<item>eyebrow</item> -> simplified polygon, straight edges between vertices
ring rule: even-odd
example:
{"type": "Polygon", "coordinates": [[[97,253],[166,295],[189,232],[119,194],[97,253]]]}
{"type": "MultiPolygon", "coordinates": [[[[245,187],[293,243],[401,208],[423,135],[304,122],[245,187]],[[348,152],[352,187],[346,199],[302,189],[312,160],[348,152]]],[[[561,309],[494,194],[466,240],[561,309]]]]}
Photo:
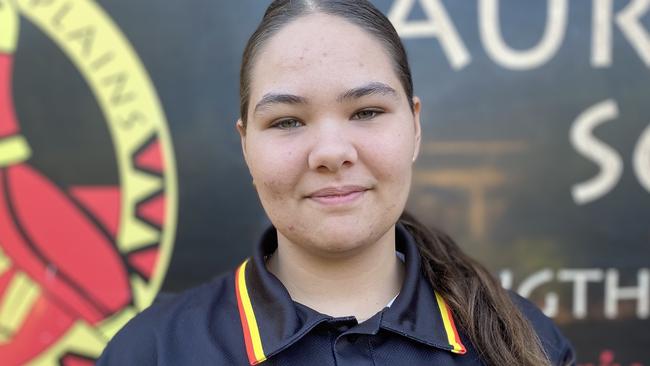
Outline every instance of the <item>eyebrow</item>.
{"type": "Polygon", "coordinates": [[[274,104],[307,104],[307,99],[303,97],[295,95],[280,93],[282,94],[272,93],[266,93],[262,98],[256,105],[254,109],[254,113],[257,113],[259,110],[274,104]]]}
{"type": "MultiPolygon", "coordinates": [[[[398,95],[397,91],[388,85],[380,82],[370,82],[368,84],[350,89],[340,94],[336,99],[339,103],[372,95],[387,95],[397,97],[398,95]]],[[[296,95],[284,93],[266,93],[256,105],[253,112],[255,113],[264,108],[274,104],[305,104],[309,103],[307,98],[296,95]]]]}
{"type": "Polygon", "coordinates": [[[365,85],[351,89],[341,94],[337,98],[337,102],[342,102],[354,99],[358,99],[366,96],[375,95],[387,95],[395,97],[398,95],[395,89],[391,87],[386,84],[379,82],[371,82],[365,85]]]}

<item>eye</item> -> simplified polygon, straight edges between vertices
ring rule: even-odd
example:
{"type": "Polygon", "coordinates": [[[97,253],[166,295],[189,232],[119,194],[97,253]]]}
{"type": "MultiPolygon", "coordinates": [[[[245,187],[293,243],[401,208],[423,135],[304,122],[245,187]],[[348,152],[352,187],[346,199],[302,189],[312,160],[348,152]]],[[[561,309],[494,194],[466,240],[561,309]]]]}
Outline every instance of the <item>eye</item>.
{"type": "Polygon", "coordinates": [[[287,119],[283,119],[276,122],[271,125],[272,128],[286,129],[290,129],[297,128],[303,126],[303,123],[297,120],[298,119],[289,118],[287,119]]]}
{"type": "Polygon", "coordinates": [[[367,109],[356,112],[352,117],[353,120],[369,120],[374,118],[383,113],[383,111],[375,109],[367,109]]]}

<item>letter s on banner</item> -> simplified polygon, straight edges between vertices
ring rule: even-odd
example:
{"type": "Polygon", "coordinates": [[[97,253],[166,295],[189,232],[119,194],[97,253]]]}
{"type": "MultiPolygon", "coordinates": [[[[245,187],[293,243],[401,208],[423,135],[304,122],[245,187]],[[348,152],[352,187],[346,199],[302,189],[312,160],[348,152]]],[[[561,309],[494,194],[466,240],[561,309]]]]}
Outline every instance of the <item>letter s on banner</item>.
{"type": "Polygon", "coordinates": [[[635,173],[640,184],[650,193],[650,125],[648,125],[642,133],[638,141],[633,154],[633,164],[635,173]]]}
{"type": "Polygon", "coordinates": [[[608,193],[618,183],[623,171],[622,159],[616,151],[609,146],[595,138],[591,133],[594,128],[607,121],[618,117],[619,112],[616,102],[610,98],[589,108],[577,117],[570,131],[570,140],[575,149],[586,157],[597,163],[600,167],[600,173],[588,181],[577,184],[572,187],[572,196],[575,203],[580,205],[594,201],[608,193]]]}

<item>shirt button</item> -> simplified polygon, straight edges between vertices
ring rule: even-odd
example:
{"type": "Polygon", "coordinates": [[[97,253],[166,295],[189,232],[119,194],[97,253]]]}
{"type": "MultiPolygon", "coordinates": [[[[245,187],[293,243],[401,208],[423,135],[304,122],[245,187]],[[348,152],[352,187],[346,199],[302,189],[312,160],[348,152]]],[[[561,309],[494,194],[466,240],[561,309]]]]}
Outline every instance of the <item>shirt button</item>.
{"type": "Polygon", "coordinates": [[[331,324],[331,327],[339,334],[344,332],[350,329],[350,326],[346,324],[340,323],[334,323],[336,324],[331,324]]]}

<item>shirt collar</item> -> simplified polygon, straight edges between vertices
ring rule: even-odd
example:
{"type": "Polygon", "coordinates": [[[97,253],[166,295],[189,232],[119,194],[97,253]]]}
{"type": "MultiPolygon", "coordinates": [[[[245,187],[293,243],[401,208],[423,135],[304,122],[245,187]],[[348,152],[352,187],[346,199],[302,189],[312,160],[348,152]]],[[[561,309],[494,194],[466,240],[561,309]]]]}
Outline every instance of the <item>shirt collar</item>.
{"type": "MultiPolygon", "coordinates": [[[[282,351],[309,332],[316,325],[332,317],[313,311],[299,311],[300,305],[293,302],[284,286],[265,266],[265,257],[274,252],[277,247],[277,236],[275,228],[271,227],[265,232],[252,257],[241,264],[236,271],[235,278],[236,295],[247,355],[251,365],[262,363],[269,357],[282,351]]],[[[399,223],[396,227],[396,249],[404,254],[406,266],[405,279],[400,293],[391,306],[384,309],[379,326],[384,329],[430,346],[456,353],[463,354],[467,351],[459,337],[451,311],[442,297],[432,289],[425,277],[421,274],[420,255],[412,235],[399,223]]]]}
{"type": "Polygon", "coordinates": [[[440,294],[433,290],[429,282],[421,271],[421,258],[414,238],[403,225],[399,224],[396,227],[396,249],[404,254],[406,270],[404,282],[400,293],[393,303],[390,308],[385,309],[385,313],[382,318],[382,327],[425,344],[460,354],[466,353],[466,349],[460,339],[453,317],[451,309],[440,294]]]}

